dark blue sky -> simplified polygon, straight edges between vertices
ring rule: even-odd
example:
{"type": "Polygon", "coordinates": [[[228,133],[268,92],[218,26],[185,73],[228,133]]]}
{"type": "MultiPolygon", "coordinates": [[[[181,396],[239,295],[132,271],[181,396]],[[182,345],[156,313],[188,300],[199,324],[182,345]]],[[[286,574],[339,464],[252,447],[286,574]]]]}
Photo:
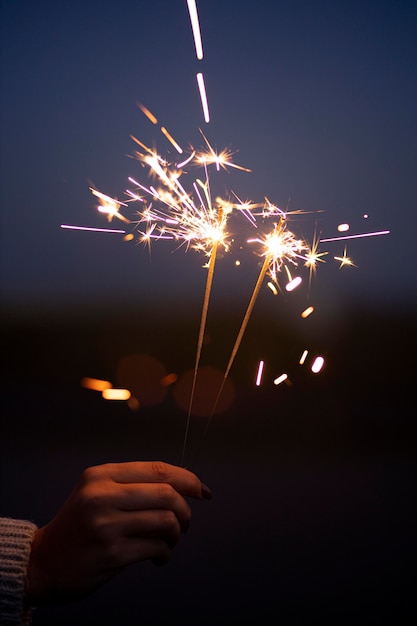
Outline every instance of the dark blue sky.
{"type": "MultiPolygon", "coordinates": [[[[316,283],[323,297],[393,303],[416,302],[415,238],[417,214],[417,25],[415,1],[332,1],[203,0],[197,1],[205,56],[201,62],[196,59],[186,0],[56,2],[2,1],[1,258],[1,294],[4,305],[28,308],[124,298],[150,301],[159,295],[200,298],[205,278],[198,254],[172,251],[172,246],[156,243],[150,259],[145,247],[124,243],[119,236],[61,230],[60,223],[103,227],[108,224],[96,212],[89,184],[121,199],[129,176],[144,176],[137,163],[128,157],[133,151],[132,133],[163,154],[172,147],[136,106],[137,100],[145,104],[181,145],[201,147],[200,127],[214,146],[236,149],[236,161],[252,169],[251,173],[236,172],[212,178],[212,186],[223,196],[233,189],[241,198],[262,201],[265,196],[280,206],[313,213],[303,225],[303,236],[312,236],[316,214],[323,237],[335,236],[337,223],[350,222],[352,233],[390,229],[390,236],[348,242],[347,250],[358,268],[339,268],[332,256],[343,253],[343,243],[328,245],[328,262],[320,268],[316,283]],[[205,76],[211,120],[205,124],[194,76],[201,70],[205,76]]],[[[238,274],[231,258],[218,261],[215,288],[228,294],[231,285],[248,297],[257,275],[256,259],[247,259],[238,274]]]]}

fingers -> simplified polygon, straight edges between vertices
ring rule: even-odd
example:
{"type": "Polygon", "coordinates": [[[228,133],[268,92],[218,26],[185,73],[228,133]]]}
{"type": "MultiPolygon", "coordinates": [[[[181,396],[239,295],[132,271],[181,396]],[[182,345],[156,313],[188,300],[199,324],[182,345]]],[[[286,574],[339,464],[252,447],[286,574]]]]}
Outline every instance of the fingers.
{"type": "Polygon", "coordinates": [[[200,499],[205,498],[209,498],[211,494],[210,490],[203,484],[195,474],[188,470],[161,461],[139,462],[131,462],[115,464],[106,464],[101,467],[113,481],[120,483],[169,483],[179,494],[200,499]]]}
{"type": "Polygon", "coordinates": [[[99,542],[102,566],[109,571],[119,569],[141,560],[150,559],[161,564],[166,563],[171,557],[171,552],[180,540],[182,530],[174,513],[166,510],[158,510],[154,511],[148,511],[121,513],[114,514],[96,529],[96,538],[99,542]]]}
{"type": "Polygon", "coordinates": [[[106,498],[108,503],[112,508],[124,511],[165,510],[174,513],[183,531],[187,528],[191,517],[191,510],[188,504],[185,500],[170,484],[164,483],[142,483],[140,484],[115,484],[109,490],[106,498]]]}

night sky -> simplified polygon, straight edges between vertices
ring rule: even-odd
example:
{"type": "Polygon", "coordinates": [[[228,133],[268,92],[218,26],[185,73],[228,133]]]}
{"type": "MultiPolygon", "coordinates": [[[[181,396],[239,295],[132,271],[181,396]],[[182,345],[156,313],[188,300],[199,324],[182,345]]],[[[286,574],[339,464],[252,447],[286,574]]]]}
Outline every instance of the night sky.
{"type": "MultiPolygon", "coordinates": [[[[1,288],[3,303],[7,308],[29,310],[124,299],[142,302],[153,297],[200,298],[204,277],[201,257],[161,242],[153,246],[151,257],[144,246],[124,243],[119,236],[61,230],[62,223],[106,228],[107,222],[97,211],[88,187],[92,184],[106,194],[123,199],[130,175],[149,183],[145,172],[131,156],[136,148],[129,135],[134,135],[169,158],[174,150],[158,129],[163,124],[182,147],[202,147],[201,128],[215,149],[231,148],[236,162],[253,170],[250,174],[229,169],[229,174],[211,174],[212,190],[226,198],[234,190],[241,199],[261,202],[265,197],[282,208],[308,213],[301,232],[310,242],[316,228],[324,238],[334,236],[339,222],[349,222],[351,234],[389,229],[391,235],[348,242],[347,252],[356,266],[340,270],[333,256],[343,254],[344,243],[321,245],[329,253],[315,280],[317,296],[341,303],[367,300],[395,306],[415,300],[416,268],[412,238],[416,223],[416,10],[414,2],[257,2],[210,0],[197,3],[205,58],[197,61],[186,0],[101,2],[15,2],[2,2],[2,45],[1,288]],[[211,119],[204,122],[195,73],[204,73],[211,119]],[[141,101],[158,117],[159,125],[152,125],[136,105],[141,101]]],[[[245,259],[237,273],[232,254],[220,267],[215,289],[226,294],[233,282],[247,299],[258,271],[254,254],[245,259]]]]}

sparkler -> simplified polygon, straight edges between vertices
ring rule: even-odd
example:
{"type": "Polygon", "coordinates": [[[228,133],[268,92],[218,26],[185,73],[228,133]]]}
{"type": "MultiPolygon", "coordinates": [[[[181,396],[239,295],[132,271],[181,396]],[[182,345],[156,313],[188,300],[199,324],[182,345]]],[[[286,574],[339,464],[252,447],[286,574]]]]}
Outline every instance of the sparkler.
{"type": "MultiPolygon", "coordinates": [[[[139,211],[136,223],[141,242],[149,244],[152,240],[171,239],[202,253],[207,257],[207,275],[197,343],[196,355],[181,462],[183,464],[195,391],[197,376],[201,355],[216,261],[219,248],[229,250],[229,235],[227,229],[227,222],[233,210],[240,210],[243,214],[246,208],[219,198],[212,199],[208,167],[213,164],[217,171],[231,167],[245,171],[250,170],[234,163],[232,159],[232,152],[225,149],[217,153],[202,132],[206,149],[199,151],[192,149],[190,156],[180,163],[170,163],[135,137],[131,137],[141,149],[135,153],[136,159],[149,168],[149,172],[158,184],[146,186],[132,177],[128,179],[136,188],[133,192],[130,188],[126,192],[130,202],[140,202],[143,208],[139,211]],[[193,193],[188,193],[180,180],[186,166],[192,167],[194,165],[204,168],[204,180],[196,178],[192,185],[193,193]]],[[[99,198],[100,202],[98,209],[110,219],[114,217],[130,222],[120,213],[119,208],[126,205],[90,188],[93,194],[99,198]]],[[[138,104],[142,111],[152,123],[157,124],[158,120],[144,105],[138,104]]],[[[184,151],[161,126],[161,130],[181,155],[184,151]]]]}
{"type": "MultiPolygon", "coordinates": [[[[280,274],[284,269],[288,280],[285,288],[289,293],[303,282],[300,276],[292,276],[291,269],[297,267],[301,261],[309,271],[309,285],[318,265],[329,252],[318,252],[320,243],[384,235],[390,231],[380,231],[322,239],[314,235],[312,246],[297,237],[288,227],[288,215],[266,199],[264,203],[243,202],[234,192],[235,201],[212,198],[208,167],[215,166],[216,170],[232,168],[247,172],[251,170],[232,162],[233,153],[227,149],[217,152],[200,130],[205,144],[205,149],[198,151],[191,147],[190,154],[177,163],[170,163],[135,137],[131,137],[139,148],[135,154],[136,159],[147,169],[155,184],[145,185],[130,176],[129,181],[135,188],[126,190],[127,202],[122,202],[90,187],[91,193],[99,199],[98,211],[106,215],[109,222],[115,219],[134,225],[139,235],[139,241],[148,245],[157,240],[172,240],[203,254],[208,259],[205,265],[207,273],[198,337],[188,412],[181,459],[183,463],[187,441],[198,370],[200,361],[216,262],[219,248],[228,252],[232,238],[228,230],[228,221],[233,211],[245,217],[252,227],[258,228],[257,216],[264,221],[272,219],[274,223],[272,230],[255,238],[247,239],[247,243],[256,244],[261,249],[257,254],[263,261],[225,370],[221,384],[203,433],[202,442],[214,414],[225,384],[237,354],[265,278],[269,276],[268,286],[276,296],[280,288],[280,274]],[[194,178],[191,192],[187,191],[180,180],[186,168],[199,167],[204,169],[204,178],[194,178]],[[140,208],[134,221],[124,217],[123,210],[133,202],[139,204],[140,208]]],[[[197,60],[203,60],[203,51],[200,28],[195,0],[187,0],[197,60]]],[[[197,72],[197,81],[205,122],[209,124],[210,116],[203,72],[197,72]]],[[[185,151],[164,126],[160,126],[160,131],[181,156],[185,151]]],[[[61,228],[118,233],[127,232],[119,229],[102,229],[62,224],[61,228]]],[[[139,108],[152,124],[158,125],[158,118],[146,107],[138,102],[139,108]]],[[[354,264],[347,255],[346,246],[342,257],[334,256],[340,263],[340,267],[354,264]]],[[[322,369],[324,362],[323,357],[317,357],[310,369],[316,374],[322,369]]],[[[260,386],[265,362],[260,361],[255,385],[260,386]]],[[[289,377],[285,373],[275,378],[274,384],[279,385],[289,377]]],[[[314,309],[310,306],[301,313],[302,318],[308,317],[314,309]]],[[[344,232],[350,228],[347,224],[339,225],[339,232],[344,232]]],[[[298,363],[303,364],[308,354],[305,349],[298,363]]],[[[132,238],[127,234],[125,240],[132,238]]]]}
{"type": "MultiPolygon", "coordinates": [[[[264,260],[234,344],[224,373],[223,378],[201,438],[201,442],[194,459],[194,464],[214,415],[226,381],[239,349],[256,301],[259,295],[264,280],[267,274],[277,286],[279,285],[278,276],[279,272],[290,264],[297,266],[300,259],[310,266],[313,262],[312,252],[305,241],[298,239],[294,233],[287,228],[287,215],[279,208],[267,202],[263,208],[261,215],[273,216],[278,215],[279,219],[274,225],[273,229],[264,236],[248,240],[248,243],[256,242],[261,244],[262,251],[260,255],[264,260]]],[[[256,385],[260,384],[263,368],[262,360],[258,372],[256,385]]]]}

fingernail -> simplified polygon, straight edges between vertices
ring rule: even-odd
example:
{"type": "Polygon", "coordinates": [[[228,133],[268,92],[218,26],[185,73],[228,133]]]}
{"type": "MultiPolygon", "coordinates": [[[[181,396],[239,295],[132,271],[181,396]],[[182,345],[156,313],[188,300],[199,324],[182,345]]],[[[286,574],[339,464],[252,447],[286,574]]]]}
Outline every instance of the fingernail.
{"type": "Polygon", "coordinates": [[[209,501],[212,497],[212,491],[203,483],[201,483],[201,489],[202,495],[204,499],[209,499],[209,501]]]}

